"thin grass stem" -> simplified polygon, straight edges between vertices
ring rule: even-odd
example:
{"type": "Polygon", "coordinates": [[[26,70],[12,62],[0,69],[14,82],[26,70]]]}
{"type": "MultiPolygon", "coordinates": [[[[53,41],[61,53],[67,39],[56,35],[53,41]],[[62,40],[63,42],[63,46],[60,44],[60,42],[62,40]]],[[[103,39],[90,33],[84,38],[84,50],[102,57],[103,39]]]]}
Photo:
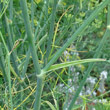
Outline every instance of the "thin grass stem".
{"type": "Polygon", "coordinates": [[[51,21],[50,27],[48,40],[47,45],[47,49],[46,53],[45,62],[49,61],[48,60],[49,54],[50,54],[52,41],[54,30],[55,17],[56,13],[57,1],[59,0],[54,0],[54,1],[53,7],[52,14],[51,18],[52,16],[51,21]]]}
{"type": "MultiPolygon", "coordinates": [[[[30,49],[32,56],[33,61],[36,73],[36,75],[40,75],[41,73],[41,69],[38,61],[38,57],[36,51],[33,36],[30,23],[29,18],[27,4],[26,0],[20,0],[20,2],[21,6],[24,19],[25,26],[28,38],[29,39],[27,39],[29,43],[30,49]]],[[[43,78],[44,76],[40,77],[38,77],[37,80],[37,84],[36,95],[34,107],[34,110],[39,110],[40,109],[41,97],[43,85],[43,78]]]]}
{"type": "Polygon", "coordinates": [[[12,97],[11,85],[11,81],[10,68],[10,55],[7,47],[5,41],[1,32],[0,31],[0,36],[5,47],[7,55],[6,58],[6,70],[8,79],[9,91],[10,98],[9,102],[10,110],[13,110],[13,106],[12,97]]]}
{"type": "Polygon", "coordinates": [[[34,0],[31,0],[31,20],[32,24],[31,22],[32,30],[33,32],[34,30],[34,0]]]}
{"type": "MultiPolygon", "coordinates": [[[[4,16],[6,25],[6,30],[8,33],[8,38],[7,36],[8,39],[8,43],[7,41],[8,45],[10,52],[13,47],[13,43],[10,29],[8,21],[8,18],[5,16],[7,15],[4,16]]],[[[13,51],[11,55],[11,57],[13,64],[15,70],[19,77],[18,63],[16,62],[17,60],[17,56],[15,52],[13,51]]]]}
{"type": "Polygon", "coordinates": [[[35,46],[34,42],[35,43],[34,41],[32,32],[29,18],[27,4],[26,0],[20,0],[20,2],[23,14],[25,26],[28,38],[29,39],[27,39],[29,43],[30,49],[32,56],[34,65],[36,72],[36,74],[40,74],[41,72],[40,66],[38,61],[38,57],[36,51],[35,46]]]}
{"type": "Polygon", "coordinates": [[[5,61],[2,49],[2,44],[0,42],[0,64],[2,69],[3,77],[4,75],[4,80],[7,82],[8,79],[6,73],[5,65],[5,61]]]}

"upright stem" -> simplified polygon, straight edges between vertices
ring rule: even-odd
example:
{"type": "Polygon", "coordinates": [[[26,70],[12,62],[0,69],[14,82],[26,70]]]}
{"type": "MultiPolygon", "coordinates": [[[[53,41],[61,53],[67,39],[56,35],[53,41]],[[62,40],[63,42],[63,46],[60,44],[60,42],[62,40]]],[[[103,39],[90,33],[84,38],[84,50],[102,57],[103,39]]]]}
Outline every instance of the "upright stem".
{"type": "Polygon", "coordinates": [[[10,0],[10,10],[9,8],[10,12],[10,19],[13,20],[13,0],[10,0]]]}
{"type": "Polygon", "coordinates": [[[10,56],[8,52],[7,58],[7,62],[8,60],[7,65],[8,66],[7,69],[8,76],[9,88],[10,100],[10,106],[11,110],[13,110],[13,106],[12,97],[11,85],[11,81],[10,68],[10,56]]]}
{"type": "Polygon", "coordinates": [[[8,78],[7,77],[5,66],[5,61],[2,48],[3,46],[0,42],[0,64],[4,78],[4,79],[7,83],[8,78]]]}
{"type": "MultiPolygon", "coordinates": [[[[67,110],[69,99],[69,92],[67,88],[66,93],[66,94],[65,98],[66,96],[65,101],[64,105],[63,110],[67,110]]],[[[68,75],[69,73],[68,78],[68,85],[70,85],[69,78],[70,80],[70,66],[68,69],[68,75]]]]}
{"type": "Polygon", "coordinates": [[[10,107],[9,106],[10,110],[13,110],[13,106],[12,97],[11,85],[11,81],[10,68],[10,55],[7,47],[5,41],[1,32],[0,31],[0,36],[4,45],[7,55],[6,56],[6,69],[8,81],[9,89],[9,97],[10,95],[9,105],[10,107]]]}
{"type": "Polygon", "coordinates": [[[34,61],[34,65],[36,72],[36,74],[37,76],[38,74],[37,82],[36,97],[35,99],[34,110],[40,110],[41,96],[43,85],[43,77],[45,77],[41,75],[40,77],[39,75],[42,74],[41,71],[40,64],[39,66],[38,58],[35,47],[33,36],[30,23],[28,12],[27,4],[26,0],[20,0],[22,10],[24,19],[25,26],[28,38],[29,39],[27,39],[29,43],[30,49],[32,55],[33,63],[34,61]]]}
{"type": "Polygon", "coordinates": [[[37,80],[37,85],[35,98],[34,109],[35,110],[40,110],[41,100],[41,95],[43,87],[44,82],[43,84],[43,82],[44,78],[42,77],[38,77],[37,80]]]}
{"type": "Polygon", "coordinates": [[[32,24],[31,22],[32,27],[32,31],[34,31],[34,0],[31,0],[31,18],[32,24]]]}
{"type": "Polygon", "coordinates": [[[34,39],[33,34],[31,28],[29,17],[28,12],[27,4],[26,0],[20,0],[22,10],[24,19],[25,26],[28,38],[29,39],[27,39],[29,43],[30,49],[32,56],[33,61],[36,72],[37,75],[41,73],[40,65],[39,65],[37,53],[35,47],[34,41],[33,37],[34,39]]]}

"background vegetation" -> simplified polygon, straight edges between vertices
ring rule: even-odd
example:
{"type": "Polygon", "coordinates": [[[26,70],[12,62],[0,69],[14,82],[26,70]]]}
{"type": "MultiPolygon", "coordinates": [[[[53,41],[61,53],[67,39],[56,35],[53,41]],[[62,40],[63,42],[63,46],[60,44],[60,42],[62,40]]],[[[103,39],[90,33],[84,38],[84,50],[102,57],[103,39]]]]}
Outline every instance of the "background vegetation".
{"type": "Polygon", "coordinates": [[[109,58],[110,52],[109,48],[110,26],[110,11],[109,0],[0,0],[0,109],[7,110],[61,110],[102,110],[110,109],[109,101],[110,91],[109,92],[110,86],[109,87],[110,80],[109,58]]]}

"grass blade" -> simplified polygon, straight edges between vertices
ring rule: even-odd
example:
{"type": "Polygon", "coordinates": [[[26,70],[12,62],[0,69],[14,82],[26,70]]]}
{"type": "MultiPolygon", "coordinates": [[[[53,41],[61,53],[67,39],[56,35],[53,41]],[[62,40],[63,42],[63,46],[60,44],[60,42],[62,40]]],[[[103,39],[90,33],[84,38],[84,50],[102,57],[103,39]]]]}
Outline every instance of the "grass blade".
{"type": "Polygon", "coordinates": [[[54,27],[55,19],[56,10],[57,2],[59,0],[54,0],[53,9],[52,14],[51,18],[52,16],[51,21],[49,33],[49,39],[47,43],[47,47],[46,58],[45,59],[47,63],[48,59],[51,49],[51,45],[54,31],[54,27]]]}
{"type": "Polygon", "coordinates": [[[45,73],[55,70],[67,67],[75,65],[85,63],[94,62],[107,61],[104,59],[85,59],[81,60],[71,61],[68,62],[57,64],[50,66],[50,68],[48,68],[48,69],[45,73]]]}

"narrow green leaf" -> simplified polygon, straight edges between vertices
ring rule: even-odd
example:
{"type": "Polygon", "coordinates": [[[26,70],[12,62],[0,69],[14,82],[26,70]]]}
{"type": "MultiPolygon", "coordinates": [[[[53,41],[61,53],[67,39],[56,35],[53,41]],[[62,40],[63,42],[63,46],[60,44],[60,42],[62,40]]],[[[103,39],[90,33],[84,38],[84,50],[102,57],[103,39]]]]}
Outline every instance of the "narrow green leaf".
{"type": "Polygon", "coordinates": [[[46,73],[51,71],[56,70],[58,69],[67,67],[79,64],[86,63],[93,62],[106,61],[106,59],[84,59],[82,60],[70,61],[68,62],[57,64],[50,66],[50,67],[46,72],[46,73]]]}
{"type": "Polygon", "coordinates": [[[47,103],[52,110],[56,110],[54,106],[48,101],[45,101],[43,102],[47,103]]]}

